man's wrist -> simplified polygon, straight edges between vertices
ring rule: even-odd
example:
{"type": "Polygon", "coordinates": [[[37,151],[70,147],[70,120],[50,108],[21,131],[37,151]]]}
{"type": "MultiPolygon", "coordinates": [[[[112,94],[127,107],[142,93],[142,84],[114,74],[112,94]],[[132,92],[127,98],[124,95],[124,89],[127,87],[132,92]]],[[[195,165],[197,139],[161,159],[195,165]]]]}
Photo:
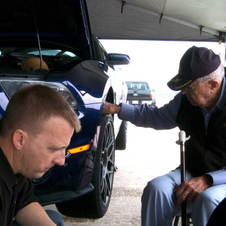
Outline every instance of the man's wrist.
{"type": "Polygon", "coordinates": [[[122,104],[120,103],[119,105],[115,105],[116,107],[116,112],[118,115],[121,111],[122,104]]]}
{"type": "Polygon", "coordinates": [[[210,175],[206,174],[204,176],[203,174],[203,178],[205,183],[208,187],[211,187],[213,184],[213,179],[210,175]]]}

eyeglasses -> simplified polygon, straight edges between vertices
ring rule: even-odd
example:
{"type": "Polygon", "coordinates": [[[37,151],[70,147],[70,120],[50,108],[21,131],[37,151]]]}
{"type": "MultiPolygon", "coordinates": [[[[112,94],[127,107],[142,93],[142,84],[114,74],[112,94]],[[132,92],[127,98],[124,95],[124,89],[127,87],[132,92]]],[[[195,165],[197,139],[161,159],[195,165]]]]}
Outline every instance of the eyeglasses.
{"type": "Polygon", "coordinates": [[[196,86],[200,84],[201,83],[196,83],[195,85],[191,86],[191,85],[183,89],[183,91],[188,92],[192,92],[196,87],[196,86]]]}
{"type": "Polygon", "coordinates": [[[198,81],[200,82],[196,81],[198,82],[194,85],[192,85],[193,83],[187,87],[181,90],[185,92],[190,92],[194,91],[197,85],[202,84],[203,84],[209,80],[211,80],[211,78],[205,78],[207,79],[200,81],[202,82],[198,81]]]}

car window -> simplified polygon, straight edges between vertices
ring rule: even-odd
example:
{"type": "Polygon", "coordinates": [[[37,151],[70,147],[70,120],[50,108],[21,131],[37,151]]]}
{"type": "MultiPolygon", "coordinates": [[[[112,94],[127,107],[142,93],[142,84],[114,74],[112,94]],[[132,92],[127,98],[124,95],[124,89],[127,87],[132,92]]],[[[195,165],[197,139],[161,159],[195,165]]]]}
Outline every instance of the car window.
{"type": "Polygon", "coordinates": [[[150,89],[148,83],[146,82],[138,82],[126,81],[126,82],[128,89],[140,89],[141,90],[150,89]]]}
{"type": "Polygon", "coordinates": [[[105,62],[107,59],[107,53],[105,49],[99,40],[94,36],[93,38],[95,51],[96,59],[102,62],[105,62]]]}

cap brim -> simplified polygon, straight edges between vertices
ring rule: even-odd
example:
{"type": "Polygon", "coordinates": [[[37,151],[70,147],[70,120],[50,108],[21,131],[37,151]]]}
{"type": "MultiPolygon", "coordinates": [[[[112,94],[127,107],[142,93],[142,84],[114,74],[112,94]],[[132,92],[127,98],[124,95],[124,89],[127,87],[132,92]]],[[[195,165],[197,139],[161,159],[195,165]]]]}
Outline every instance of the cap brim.
{"type": "Polygon", "coordinates": [[[192,79],[188,78],[184,78],[187,77],[182,74],[177,74],[175,77],[170,80],[167,84],[169,88],[175,91],[181,90],[185,88],[191,84],[193,82],[192,79]]]}

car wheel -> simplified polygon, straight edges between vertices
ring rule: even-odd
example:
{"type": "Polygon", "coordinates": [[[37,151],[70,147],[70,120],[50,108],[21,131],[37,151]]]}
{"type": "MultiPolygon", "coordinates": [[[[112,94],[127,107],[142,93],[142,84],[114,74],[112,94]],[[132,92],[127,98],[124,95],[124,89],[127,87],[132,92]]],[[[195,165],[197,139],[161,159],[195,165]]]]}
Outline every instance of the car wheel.
{"type": "Polygon", "coordinates": [[[116,142],[116,149],[119,150],[124,150],[126,149],[127,139],[127,121],[123,121],[121,125],[120,130],[117,137],[116,142]]]}
{"type": "Polygon", "coordinates": [[[103,217],[107,210],[109,205],[112,192],[114,176],[115,162],[115,137],[114,133],[113,120],[111,115],[104,115],[102,119],[99,138],[98,146],[96,154],[92,183],[94,187],[94,191],[86,195],[73,200],[57,204],[56,205],[59,212],[67,216],[74,217],[97,218],[103,217]]]}

